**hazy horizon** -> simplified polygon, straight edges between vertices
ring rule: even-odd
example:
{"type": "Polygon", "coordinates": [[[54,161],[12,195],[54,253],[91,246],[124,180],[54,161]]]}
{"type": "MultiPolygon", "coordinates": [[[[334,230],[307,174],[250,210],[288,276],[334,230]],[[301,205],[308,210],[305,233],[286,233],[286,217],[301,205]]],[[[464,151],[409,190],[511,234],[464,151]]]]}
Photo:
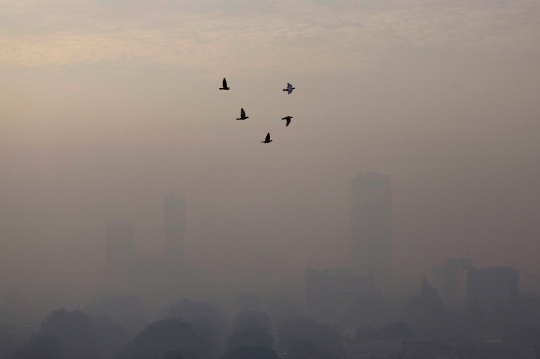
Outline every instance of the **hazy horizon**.
{"type": "Polygon", "coordinates": [[[174,190],[187,199],[186,263],[191,267],[236,276],[268,266],[275,278],[300,278],[307,265],[318,268],[350,265],[351,180],[359,172],[373,171],[392,176],[392,264],[395,277],[409,279],[425,275],[448,258],[469,256],[478,267],[512,264],[524,273],[540,274],[537,258],[540,210],[540,19],[537,1],[356,1],[231,1],[127,2],[123,1],[0,1],[0,233],[0,285],[55,278],[94,284],[103,276],[106,221],[126,221],[135,223],[136,251],[140,256],[164,253],[163,198],[174,190]],[[297,87],[290,96],[282,91],[288,81],[297,87]],[[223,77],[227,78],[231,91],[218,91],[223,77]],[[250,119],[235,122],[242,106],[250,119]],[[268,131],[273,136],[271,145],[260,144],[268,131]],[[287,114],[294,117],[289,127],[280,119],[287,114]]]}

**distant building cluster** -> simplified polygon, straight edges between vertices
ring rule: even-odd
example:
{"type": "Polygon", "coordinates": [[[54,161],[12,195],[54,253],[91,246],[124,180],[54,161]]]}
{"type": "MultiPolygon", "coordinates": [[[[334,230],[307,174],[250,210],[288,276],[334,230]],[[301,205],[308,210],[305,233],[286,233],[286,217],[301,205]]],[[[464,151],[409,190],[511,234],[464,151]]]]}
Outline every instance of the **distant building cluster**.
{"type": "Polygon", "coordinates": [[[516,269],[509,267],[474,268],[472,259],[449,259],[444,266],[435,267],[434,272],[434,285],[439,291],[441,297],[446,307],[455,310],[463,310],[471,308],[483,308],[484,311],[492,311],[510,304],[518,298],[519,292],[519,287],[520,271],[516,269]]]}
{"type": "MultiPolygon", "coordinates": [[[[405,295],[396,291],[391,276],[391,176],[370,172],[360,174],[352,180],[351,243],[350,264],[339,268],[314,269],[308,267],[304,272],[303,303],[300,288],[269,287],[267,280],[260,291],[216,281],[206,272],[185,266],[186,200],[173,192],[164,197],[163,254],[155,256],[136,256],[135,251],[135,223],[111,222],[106,224],[106,278],[105,297],[79,306],[82,311],[53,310],[36,332],[20,324],[31,323],[30,307],[16,288],[6,292],[0,299],[0,319],[19,324],[15,326],[0,322],[0,338],[5,345],[0,345],[0,356],[13,359],[53,357],[86,358],[180,357],[209,359],[252,358],[286,359],[297,358],[371,359],[376,358],[454,358],[525,359],[540,358],[540,289],[540,278],[532,276],[527,277],[525,294],[520,292],[520,271],[509,266],[475,268],[472,258],[453,258],[434,268],[432,280],[422,278],[419,290],[405,295]],[[214,306],[215,302],[225,308],[229,297],[229,313],[236,312],[235,320],[229,321],[228,314],[214,306]],[[148,304],[161,312],[150,321],[151,310],[148,304]],[[212,304],[189,298],[210,298],[212,304]]],[[[60,287],[53,286],[39,297],[40,302],[60,287]]]]}
{"type": "Polygon", "coordinates": [[[437,287],[445,305],[454,310],[464,310],[467,306],[467,271],[473,268],[473,264],[472,259],[467,258],[465,259],[449,259],[444,266],[435,267],[433,274],[434,284],[437,287]]]}
{"type": "Polygon", "coordinates": [[[180,273],[184,270],[185,266],[184,250],[185,244],[186,203],[184,198],[180,197],[177,193],[173,192],[165,196],[164,207],[164,219],[165,243],[164,254],[159,256],[136,256],[134,252],[135,234],[135,223],[115,222],[106,223],[106,270],[107,282],[111,285],[117,285],[121,283],[128,283],[138,278],[161,278],[180,273]]]}
{"type": "Polygon", "coordinates": [[[391,180],[389,175],[382,175],[372,172],[358,174],[352,181],[352,199],[351,218],[352,227],[351,264],[349,268],[339,268],[327,269],[319,271],[309,268],[304,273],[306,289],[305,294],[306,310],[312,315],[323,320],[332,320],[343,315],[354,308],[360,298],[375,299],[381,290],[387,290],[390,284],[391,272],[391,180]]]}
{"type": "MultiPolygon", "coordinates": [[[[351,235],[351,267],[319,270],[309,268],[304,272],[305,284],[305,303],[307,312],[320,319],[332,321],[354,310],[355,306],[376,307],[373,303],[377,301],[381,294],[391,290],[391,231],[391,176],[372,172],[360,173],[352,180],[351,235]]],[[[445,264],[434,269],[433,278],[434,288],[424,280],[422,293],[418,300],[421,306],[429,305],[440,309],[445,308],[456,311],[480,308],[487,313],[509,305],[519,297],[519,270],[508,267],[475,268],[471,258],[448,259],[445,264]]]]}

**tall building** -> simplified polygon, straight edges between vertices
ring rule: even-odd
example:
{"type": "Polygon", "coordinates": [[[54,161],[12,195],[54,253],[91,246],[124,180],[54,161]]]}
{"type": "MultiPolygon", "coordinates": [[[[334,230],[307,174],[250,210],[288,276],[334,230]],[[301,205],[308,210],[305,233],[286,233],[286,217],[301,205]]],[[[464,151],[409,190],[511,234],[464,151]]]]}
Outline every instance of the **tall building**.
{"type": "Polygon", "coordinates": [[[391,265],[391,180],[389,175],[382,175],[372,172],[360,173],[352,181],[352,268],[360,275],[366,275],[372,271],[376,286],[380,288],[388,285],[390,279],[391,265]]]}
{"type": "Polygon", "coordinates": [[[114,222],[110,222],[106,224],[106,272],[109,278],[116,278],[128,275],[133,258],[134,236],[134,223],[114,222]]]}
{"type": "Polygon", "coordinates": [[[456,258],[454,259],[449,259],[444,266],[439,266],[434,268],[434,283],[440,294],[446,307],[455,310],[462,310],[466,308],[467,300],[467,284],[468,270],[473,269],[473,263],[471,258],[456,258]]]}
{"type": "Polygon", "coordinates": [[[180,198],[176,192],[173,192],[168,195],[165,198],[164,210],[165,214],[164,222],[166,239],[165,244],[165,253],[167,264],[179,269],[184,268],[184,257],[185,235],[186,201],[185,203],[185,198],[180,198]]]}

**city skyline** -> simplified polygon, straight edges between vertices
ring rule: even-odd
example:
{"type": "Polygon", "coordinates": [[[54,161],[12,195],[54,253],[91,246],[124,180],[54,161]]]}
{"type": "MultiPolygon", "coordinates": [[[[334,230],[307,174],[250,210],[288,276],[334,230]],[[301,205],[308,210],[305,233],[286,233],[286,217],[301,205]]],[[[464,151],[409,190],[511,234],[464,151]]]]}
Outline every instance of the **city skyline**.
{"type": "Polygon", "coordinates": [[[161,358],[234,359],[252,357],[271,359],[454,358],[540,359],[540,7],[540,0],[152,0],[0,0],[0,357],[11,359],[102,359],[161,358]]]}
{"type": "Polygon", "coordinates": [[[392,176],[392,276],[414,282],[450,258],[472,257],[479,268],[513,264],[524,273],[540,274],[537,258],[540,206],[539,88],[540,25],[537,2],[528,0],[488,2],[480,0],[466,2],[438,1],[297,1],[125,2],[0,0],[0,103],[0,242],[0,285],[57,280],[97,285],[105,269],[106,221],[135,223],[134,247],[137,255],[160,255],[165,247],[163,196],[173,188],[189,202],[185,232],[185,266],[238,278],[259,272],[270,273],[270,278],[300,278],[308,263],[318,270],[340,266],[351,261],[351,177],[370,171],[392,176]],[[263,147],[259,141],[270,131],[275,142],[263,147]],[[240,107],[247,110],[249,121],[236,121],[240,107]],[[287,82],[297,88],[289,95],[282,91],[287,82]],[[281,119],[288,114],[295,117],[288,128],[281,119]],[[231,91],[219,91],[224,77],[231,91]]]}

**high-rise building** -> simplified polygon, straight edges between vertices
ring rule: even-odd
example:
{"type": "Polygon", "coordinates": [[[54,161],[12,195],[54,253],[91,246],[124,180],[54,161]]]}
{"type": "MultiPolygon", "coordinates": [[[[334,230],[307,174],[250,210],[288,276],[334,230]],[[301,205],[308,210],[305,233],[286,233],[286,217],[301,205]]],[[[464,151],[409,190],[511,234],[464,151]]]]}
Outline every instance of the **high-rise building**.
{"type": "Polygon", "coordinates": [[[165,216],[164,220],[166,240],[165,243],[165,255],[168,264],[176,268],[184,268],[184,256],[185,234],[186,203],[184,198],[179,197],[175,191],[165,197],[165,201],[164,208],[165,216]]]}
{"type": "Polygon", "coordinates": [[[133,260],[134,234],[134,223],[114,222],[110,222],[106,224],[106,272],[109,278],[114,277],[119,277],[127,275],[133,260]]]}
{"type": "Polygon", "coordinates": [[[473,269],[473,261],[469,258],[455,258],[453,259],[449,259],[444,266],[439,266],[434,268],[434,283],[437,288],[446,307],[455,310],[462,310],[466,308],[467,302],[467,284],[468,270],[473,269]]]}
{"type": "Polygon", "coordinates": [[[372,271],[376,286],[380,288],[388,285],[390,279],[391,265],[391,180],[389,175],[383,175],[372,172],[360,173],[352,181],[352,268],[360,275],[366,275],[372,271]]]}

